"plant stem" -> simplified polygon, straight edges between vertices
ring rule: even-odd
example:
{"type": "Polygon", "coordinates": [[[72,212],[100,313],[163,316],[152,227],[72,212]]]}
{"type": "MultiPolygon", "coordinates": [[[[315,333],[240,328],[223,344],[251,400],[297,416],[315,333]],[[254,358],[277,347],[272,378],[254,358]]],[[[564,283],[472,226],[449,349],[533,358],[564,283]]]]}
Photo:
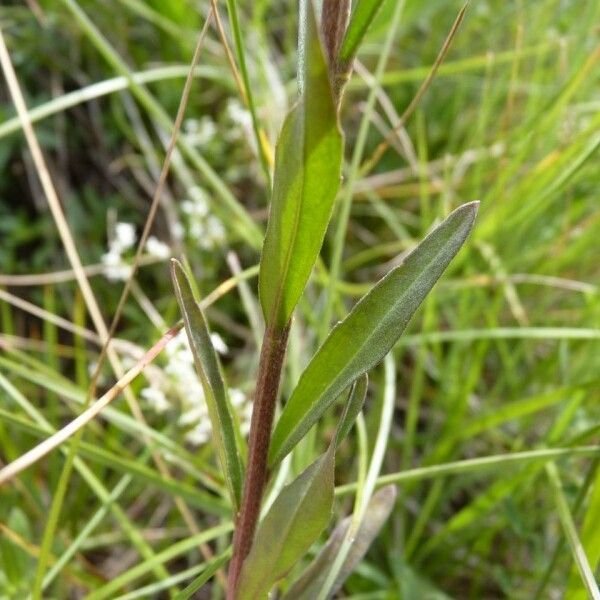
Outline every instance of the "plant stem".
{"type": "Polygon", "coordinates": [[[249,439],[249,456],[240,511],[237,519],[233,542],[233,553],[230,565],[227,596],[228,600],[234,600],[236,596],[237,586],[243,562],[250,549],[259,517],[261,502],[268,474],[267,463],[271,432],[289,330],[289,322],[283,329],[270,324],[266,330],[261,351],[249,439]]]}

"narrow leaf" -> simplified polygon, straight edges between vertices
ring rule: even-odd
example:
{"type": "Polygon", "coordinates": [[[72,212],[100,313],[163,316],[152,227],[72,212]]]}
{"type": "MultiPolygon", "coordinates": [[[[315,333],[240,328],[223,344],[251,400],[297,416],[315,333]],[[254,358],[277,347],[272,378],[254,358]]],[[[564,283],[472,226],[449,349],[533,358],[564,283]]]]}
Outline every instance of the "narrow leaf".
{"type": "MultiPolygon", "coordinates": [[[[396,488],[393,484],[383,488],[374,494],[369,503],[363,520],[357,532],[351,549],[330,592],[331,596],[340,589],[344,582],[363,558],[393,509],[396,497],[396,488]]],[[[330,567],[334,562],[351,523],[352,517],[347,517],[338,524],[327,543],[319,554],[299,578],[283,596],[282,600],[311,600],[317,597],[325,584],[330,567]]]]}
{"type": "Polygon", "coordinates": [[[402,334],[410,319],[464,242],[474,222],[479,203],[473,202],[462,206],[449,215],[447,219],[429,234],[399,267],[395,268],[376,284],[372,290],[359,301],[344,321],[334,328],[305,370],[283,411],[272,436],[269,461],[271,468],[287,454],[329,407],[338,395],[358,377],[380,362],[402,334]]]}
{"type": "MultiPolygon", "coordinates": [[[[598,534],[598,523],[600,523],[600,471],[597,471],[593,481],[589,499],[586,504],[585,513],[581,527],[580,537],[582,546],[585,553],[593,570],[597,573],[600,565],[600,540],[598,534]]],[[[585,600],[589,597],[581,584],[581,579],[577,563],[574,563],[571,568],[571,572],[568,579],[565,594],[564,596],[565,600],[585,600]]]]}
{"type": "Polygon", "coordinates": [[[298,103],[286,117],[276,149],[274,180],[269,220],[260,264],[259,285],[260,298],[266,322],[282,327],[287,323],[304,289],[321,248],[339,186],[343,143],[328,74],[328,68],[318,31],[312,0],[306,0],[305,7],[305,21],[304,62],[301,73],[303,93],[298,103]]]}
{"type": "Polygon", "coordinates": [[[180,592],[175,596],[174,600],[188,600],[196,594],[212,577],[227,561],[230,557],[230,551],[226,551],[208,562],[205,569],[189,584],[180,592]]]}
{"type": "Polygon", "coordinates": [[[358,0],[352,13],[350,19],[342,45],[339,57],[342,62],[348,62],[353,59],[367,31],[375,17],[378,11],[383,4],[385,0],[358,0]]]}
{"type": "Polygon", "coordinates": [[[600,588],[595,578],[594,573],[579,536],[568,502],[564,493],[559,473],[555,463],[551,462],[546,465],[546,470],[551,486],[558,515],[571,550],[572,556],[579,572],[581,582],[587,593],[587,597],[591,600],[600,600],[600,588]]]}
{"type": "Polygon", "coordinates": [[[186,331],[194,359],[195,366],[202,384],[218,456],[234,507],[239,507],[243,476],[240,455],[238,450],[234,419],[226,388],[224,383],[219,360],[212,343],[204,314],[195,299],[187,276],[181,264],[173,258],[171,270],[174,288],[183,318],[186,331]]]}
{"type": "Polygon", "coordinates": [[[355,421],[362,409],[365,401],[368,385],[368,377],[365,373],[353,384],[341,419],[338,425],[336,433],[336,448],[343,441],[350,431],[355,421]]]}
{"type": "Polygon", "coordinates": [[[327,525],[331,516],[334,493],[334,466],[335,448],[332,444],[328,451],[307,468],[297,479],[283,489],[259,527],[253,545],[242,567],[237,600],[256,600],[266,598],[270,589],[277,580],[283,577],[296,562],[303,556],[327,525]]]}

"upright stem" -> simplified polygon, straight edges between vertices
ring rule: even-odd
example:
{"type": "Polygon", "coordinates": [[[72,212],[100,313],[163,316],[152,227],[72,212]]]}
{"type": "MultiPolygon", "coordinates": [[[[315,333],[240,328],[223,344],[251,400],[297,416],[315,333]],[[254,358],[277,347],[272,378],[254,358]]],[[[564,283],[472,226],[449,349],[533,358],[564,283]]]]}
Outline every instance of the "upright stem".
{"type": "Polygon", "coordinates": [[[238,582],[243,562],[250,550],[260,513],[261,502],[268,474],[267,466],[270,437],[289,330],[289,324],[282,328],[268,325],[263,341],[260,358],[249,439],[249,456],[240,511],[236,523],[233,544],[233,553],[229,571],[227,599],[235,600],[238,582]]]}

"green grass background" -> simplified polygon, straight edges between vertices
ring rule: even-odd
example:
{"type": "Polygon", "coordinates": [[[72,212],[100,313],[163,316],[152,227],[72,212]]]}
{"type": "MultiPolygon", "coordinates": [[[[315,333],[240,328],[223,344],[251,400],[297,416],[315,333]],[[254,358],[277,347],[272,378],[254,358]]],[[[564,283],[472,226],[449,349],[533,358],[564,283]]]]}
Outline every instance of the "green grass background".
{"type": "MultiPolygon", "coordinates": [[[[338,282],[331,283],[327,274],[340,220],[334,217],[318,269],[300,305],[291,338],[284,398],[326,331],[322,317],[329,297],[337,319],[439,219],[460,203],[479,198],[483,202],[473,236],[423,306],[395,350],[397,398],[382,474],[487,456],[547,448],[569,448],[598,444],[600,356],[600,176],[600,4],[586,0],[473,0],[443,66],[403,132],[369,175],[350,171],[362,120],[366,118],[363,158],[368,158],[408,105],[427,74],[461,5],[454,0],[406,1],[380,81],[371,80],[392,22],[395,1],[387,1],[360,52],[361,69],[349,83],[342,113],[348,163],[344,179],[355,181],[338,282]],[[366,100],[375,89],[373,110],[366,100]]],[[[109,219],[133,222],[141,233],[170,132],[166,114],[174,118],[195,42],[208,10],[206,1],[33,0],[0,6],[1,27],[45,153],[84,264],[97,264],[106,251],[109,219]],[[93,84],[133,73],[150,74],[146,89],[124,80],[118,90],[100,95],[93,84]]],[[[541,461],[518,460],[418,475],[400,483],[397,507],[374,546],[344,587],[343,598],[586,598],[561,522],[572,518],[593,570],[600,563],[600,475],[597,457],[565,454],[557,462],[557,480],[541,461]]],[[[124,400],[119,400],[86,429],[49,551],[44,597],[158,597],[186,585],[206,567],[197,542],[210,540],[217,555],[229,546],[229,514],[223,485],[210,446],[186,447],[176,407],[159,417],[142,403],[153,447],[172,467],[173,480],[162,477],[124,400]],[[187,503],[202,533],[191,538],[174,498],[187,503]]],[[[267,191],[252,131],[232,118],[231,102],[241,100],[217,31],[209,29],[186,117],[212,120],[216,133],[207,143],[197,145],[189,128],[171,174],[153,233],[189,259],[203,296],[231,276],[226,254],[235,251],[244,269],[258,264],[257,237],[243,219],[265,228],[267,191]],[[196,185],[205,191],[227,234],[217,248],[203,249],[190,234],[179,241],[172,235],[183,218],[181,205],[196,185]]],[[[0,461],[11,461],[79,413],[99,347],[3,299],[0,303],[0,461]]],[[[0,89],[0,266],[2,289],[84,328],[94,329],[74,280],[19,286],[9,276],[61,271],[69,268],[3,80],[0,89]]],[[[295,2],[238,1],[238,7],[250,83],[259,121],[272,146],[295,93],[296,29],[295,2]]],[[[25,598],[30,591],[47,518],[68,444],[0,488],[0,598],[25,598]]],[[[250,277],[247,288],[233,289],[207,311],[212,326],[230,346],[224,367],[230,384],[251,393],[256,365],[256,280],[250,277]]],[[[148,349],[178,317],[165,261],[142,267],[116,337],[148,349]]],[[[368,444],[357,453],[355,433],[342,447],[337,462],[337,484],[350,484],[377,436],[383,389],[383,367],[373,373],[365,412],[368,444]]],[[[298,471],[322,451],[336,424],[330,413],[295,454],[290,471],[298,471]]],[[[90,280],[107,322],[113,316],[122,285],[94,275],[90,280]]],[[[351,497],[343,495],[336,504],[336,520],[352,511],[351,497]]],[[[200,596],[221,598],[218,578],[200,596]]],[[[225,4],[220,11],[233,45],[225,4]]],[[[132,385],[135,393],[145,386],[142,376],[132,385]]],[[[115,379],[107,366],[103,386],[115,379]]]]}

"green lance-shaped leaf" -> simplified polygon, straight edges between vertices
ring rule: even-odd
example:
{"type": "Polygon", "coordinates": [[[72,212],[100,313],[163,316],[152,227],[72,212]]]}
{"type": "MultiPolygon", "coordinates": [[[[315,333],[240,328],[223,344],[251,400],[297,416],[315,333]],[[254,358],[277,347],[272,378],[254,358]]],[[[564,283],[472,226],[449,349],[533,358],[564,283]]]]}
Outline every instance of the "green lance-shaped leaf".
{"type": "Polygon", "coordinates": [[[334,494],[334,469],[335,447],[333,443],[326,453],[320,457],[290,484],[283,489],[260,524],[250,551],[243,564],[239,582],[237,600],[264,600],[274,583],[285,575],[290,569],[306,552],[325,528],[330,520],[334,494]]]}
{"type": "Polygon", "coordinates": [[[218,357],[214,349],[204,314],[196,301],[188,278],[181,264],[173,258],[171,267],[174,289],[180,308],[195,364],[204,392],[213,434],[213,438],[219,459],[233,504],[236,511],[240,504],[243,476],[241,459],[237,444],[234,418],[222,374],[218,357]]]}
{"type": "Polygon", "coordinates": [[[339,56],[339,60],[344,63],[350,62],[354,57],[367,31],[375,17],[378,11],[383,4],[385,0],[358,0],[352,13],[340,51],[339,56]]]}
{"type": "Polygon", "coordinates": [[[318,31],[312,0],[305,3],[304,63],[300,74],[303,92],[298,103],[286,117],[276,149],[274,180],[269,219],[260,265],[259,280],[260,299],[267,324],[283,327],[288,321],[305,287],[323,242],[340,182],[343,141],[329,79],[328,68],[318,31]]]}
{"type": "Polygon", "coordinates": [[[335,442],[336,448],[343,441],[348,434],[362,409],[366,398],[368,383],[368,375],[365,373],[352,385],[347,402],[336,431],[335,438],[335,442]]]}
{"type": "Polygon", "coordinates": [[[447,219],[431,232],[404,261],[402,265],[394,269],[383,278],[356,305],[344,321],[334,328],[305,370],[284,409],[274,431],[270,446],[269,463],[271,467],[281,460],[309,430],[342,391],[358,377],[376,365],[395,344],[418,307],[461,247],[473,225],[478,205],[477,201],[462,206],[449,215],[447,219]]]}
{"type": "MultiPolygon", "coordinates": [[[[392,511],[396,497],[396,489],[395,485],[389,485],[376,492],[370,500],[362,522],[357,532],[349,552],[331,590],[330,595],[335,594],[365,555],[374,540],[392,511]]],[[[312,600],[318,597],[327,579],[330,568],[334,563],[352,521],[352,517],[347,517],[338,524],[327,543],[318,555],[286,593],[281,600],[312,600]]]]}

